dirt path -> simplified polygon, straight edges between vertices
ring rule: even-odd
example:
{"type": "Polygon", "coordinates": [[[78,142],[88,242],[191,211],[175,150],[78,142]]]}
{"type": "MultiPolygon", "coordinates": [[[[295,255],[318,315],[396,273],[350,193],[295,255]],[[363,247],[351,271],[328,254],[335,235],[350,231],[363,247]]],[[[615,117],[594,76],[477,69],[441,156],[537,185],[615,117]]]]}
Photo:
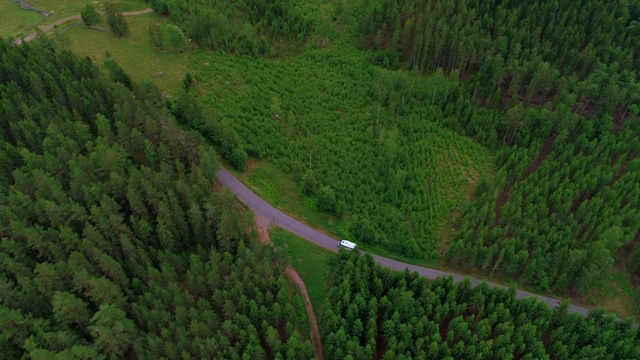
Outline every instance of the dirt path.
{"type": "Polygon", "coordinates": [[[290,264],[285,270],[285,274],[298,286],[302,295],[308,315],[311,327],[310,333],[315,357],[319,360],[324,360],[323,356],[322,345],[316,318],[313,309],[312,304],[305,285],[303,281],[295,269],[290,264]]]}
{"type": "MultiPolygon", "coordinates": [[[[299,289],[303,298],[310,323],[310,335],[315,358],[319,360],[324,360],[321,340],[318,327],[317,322],[311,301],[306,287],[303,281],[295,269],[290,264],[285,270],[285,275],[287,275],[299,289]]],[[[271,224],[270,220],[265,216],[260,214],[256,214],[255,221],[260,237],[261,243],[267,245],[273,245],[268,232],[269,227],[271,224]]]]}
{"type": "Polygon", "coordinates": [[[265,245],[274,245],[270,238],[268,231],[269,227],[271,223],[268,218],[260,214],[255,214],[255,224],[256,222],[258,232],[260,236],[260,242],[265,245]]]}
{"type": "Polygon", "coordinates": [[[149,13],[153,12],[153,9],[151,8],[148,8],[144,9],[135,11],[123,12],[123,16],[134,16],[149,13]]]}
{"type": "MultiPolygon", "coordinates": [[[[67,22],[74,20],[81,20],[81,14],[77,14],[61,19],[51,24],[45,26],[40,29],[45,33],[50,31],[54,28],[67,22]]],[[[122,12],[123,16],[134,16],[149,13],[153,11],[152,7],[142,10],[126,12],[122,12]]],[[[37,33],[33,33],[23,38],[16,38],[13,43],[18,45],[24,42],[28,42],[33,40],[37,38],[37,33]]]]}

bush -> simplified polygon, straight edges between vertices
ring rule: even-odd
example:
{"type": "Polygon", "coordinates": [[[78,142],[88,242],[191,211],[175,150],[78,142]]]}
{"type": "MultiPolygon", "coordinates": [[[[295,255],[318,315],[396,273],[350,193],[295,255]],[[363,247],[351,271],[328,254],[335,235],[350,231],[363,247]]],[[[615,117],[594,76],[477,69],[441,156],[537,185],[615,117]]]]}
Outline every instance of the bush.
{"type": "Polygon", "coordinates": [[[331,213],[335,213],[336,205],[336,201],[335,194],[332,188],[328,186],[323,186],[318,190],[317,197],[318,201],[317,205],[319,210],[324,211],[331,213]]]}
{"type": "Polygon", "coordinates": [[[162,30],[162,36],[163,40],[169,48],[175,50],[179,50],[185,47],[187,42],[187,39],[182,30],[178,27],[174,25],[170,24],[166,24],[162,30]]]}
{"type": "Polygon", "coordinates": [[[97,12],[94,6],[90,4],[88,4],[81,12],[81,18],[85,25],[90,26],[100,21],[100,16],[97,12]]]}
{"type": "Polygon", "coordinates": [[[302,178],[302,188],[301,190],[303,194],[309,196],[313,196],[316,192],[317,186],[317,182],[313,172],[306,172],[302,178]]]}
{"type": "Polygon", "coordinates": [[[246,151],[241,147],[236,147],[238,148],[233,149],[230,154],[227,160],[228,160],[231,165],[236,169],[243,172],[245,164],[248,158],[248,155],[246,151]]]}
{"type": "Polygon", "coordinates": [[[128,24],[126,20],[122,14],[118,9],[117,5],[113,4],[105,4],[105,8],[107,13],[107,21],[111,30],[115,35],[119,37],[123,37],[129,34],[129,29],[128,24]]]}
{"type": "Polygon", "coordinates": [[[375,232],[371,226],[369,220],[365,218],[356,219],[350,226],[349,230],[353,235],[356,240],[360,242],[372,244],[377,242],[377,237],[375,232]]]}

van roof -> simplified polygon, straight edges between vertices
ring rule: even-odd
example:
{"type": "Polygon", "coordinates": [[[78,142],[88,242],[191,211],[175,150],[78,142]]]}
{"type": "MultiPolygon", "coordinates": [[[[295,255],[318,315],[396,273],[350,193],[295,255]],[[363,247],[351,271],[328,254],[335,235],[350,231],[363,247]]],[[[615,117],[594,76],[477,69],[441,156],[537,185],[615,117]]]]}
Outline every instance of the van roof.
{"type": "Polygon", "coordinates": [[[346,240],[341,240],[340,242],[340,246],[341,245],[348,248],[352,249],[356,247],[356,244],[350,241],[346,240]]]}

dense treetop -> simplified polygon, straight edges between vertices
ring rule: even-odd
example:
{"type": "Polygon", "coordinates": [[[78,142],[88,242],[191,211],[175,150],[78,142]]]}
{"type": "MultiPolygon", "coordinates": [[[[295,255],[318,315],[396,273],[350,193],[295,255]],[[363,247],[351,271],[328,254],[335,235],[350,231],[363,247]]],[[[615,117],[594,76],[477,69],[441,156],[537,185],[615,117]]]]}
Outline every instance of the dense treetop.
{"type": "Polygon", "coordinates": [[[431,283],[414,273],[395,273],[376,264],[371,256],[361,256],[354,253],[341,253],[332,265],[334,285],[325,304],[326,309],[322,320],[324,353],[326,358],[365,359],[621,359],[640,358],[640,333],[631,321],[622,322],[599,311],[593,311],[586,317],[579,314],[568,314],[566,303],[553,310],[534,299],[516,300],[515,293],[482,285],[472,288],[468,280],[454,285],[451,278],[440,278],[431,283]]]}
{"type": "Polygon", "coordinates": [[[409,68],[424,71],[432,71],[439,67],[447,71],[457,69],[463,79],[472,75],[472,81],[477,87],[474,91],[482,97],[492,97],[496,91],[504,97],[543,103],[547,101],[573,106],[571,102],[577,98],[581,111],[597,111],[598,115],[618,111],[617,117],[625,118],[629,112],[628,106],[639,101],[638,71],[640,67],[640,55],[636,40],[640,34],[640,2],[636,0],[603,2],[543,1],[532,4],[519,1],[440,0],[425,2],[410,0],[365,0],[358,3],[344,4],[341,10],[341,19],[355,22],[364,46],[381,51],[381,58],[388,64],[408,63],[409,68]]]}
{"type": "MultiPolygon", "coordinates": [[[[245,0],[232,2],[216,0],[199,0],[186,2],[179,0],[151,0],[150,4],[157,13],[169,15],[170,19],[184,30],[192,40],[202,46],[212,49],[224,49],[238,54],[259,55],[272,54],[275,49],[271,47],[271,42],[288,41],[294,40],[299,42],[303,42],[312,29],[312,19],[301,10],[302,3],[292,0],[278,0],[274,1],[254,0],[245,0]]],[[[287,47],[280,47],[281,51],[287,47]]]]}
{"type": "Polygon", "coordinates": [[[608,271],[617,253],[623,253],[621,266],[638,272],[640,226],[638,152],[635,144],[640,142],[638,63],[637,31],[640,13],[638,1],[590,2],[546,1],[534,4],[515,2],[369,0],[356,2],[335,1],[333,14],[338,27],[328,31],[326,19],[318,15],[315,30],[328,41],[311,38],[307,52],[285,62],[239,58],[221,62],[201,72],[201,78],[234,83],[231,90],[215,85],[204,87],[212,92],[204,99],[220,116],[192,125],[220,145],[231,162],[241,168],[246,155],[269,160],[292,174],[310,207],[336,214],[348,222],[344,234],[362,243],[409,257],[432,258],[443,256],[449,262],[490,272],[498,272],[547,290],[590,292],[608,271]],[[466,135],[485,147],[475,147],[456,135],[466,135]],[[409,71],[385,71],[370,63],[409,71]],[[367,50],[356,52],[347,40],[367,50]]]}
{"type": "MultiPolygon", "coordinates": [[[[183,89],[172,99],[162,100],[159,89],[148,82],[136,83],[114,60],[105,61],[106,76],[89,60],[43,43],[14,46],[0,39],[0,291],[0,357],[65,358],[311,358],[311,346],[303,331],[305,319],[271,250],[254,245],[246,231],[249,225],[229,191],[211,191],[217,163],[201,136],[215,144],[231,165],[242,171],[249,156],[270,161],[294,179],[306,206],[344,219],[343,235],[369,247],[415,258],[441,258],[457,266],[498,273],[549,291],[593,292],[616,259],[640,280],[640,106],[639,1],[567,2],[369,0],[326,3],[248,0],[238,2],[151,0],[151,6],[173,23],[147,29],[159,48],[185,48],[187,38],[216,52],[199,52],[196,60],[208,65],[185,77],[183,89]],[[279,58],[278,49],[298,49],[279,58]]],[[[513,358],[640,358],[639,334],[629,321],[619,322],[596,311],[585,317],[567,314],[565,306],[552,310],[531,300],[519,301],[509,292],[440,279],[432,283],[408,273],[396,274],[378,268],[369,257],[341,254],[333,265],[332,288],[320,318],[326,358],[490,358],[498,354],[513,358]]]]}
{"type": "Polygon", "coordinates": [[[0,39],[0,156],[2,175],[0,182],[0,311],[0,358],[18,358],[25,356],[36,359],[103,358],[139,357],[144,358],[274,358],[307,359],[312,356],[311,345],[296,328],[303,315],[292,306],[291,288],[269,250],[249,242],[245,230],[247,226],[231,192],[211,192],[217,166],[212,151],[199,147],[199,136],[179,129],[171,115],[160,106],[159,91],[149,83],[134,84],[115,62],[107,64],[115,81],[108,80],[87,58],[80,59],[67,51],[28,43],[17,47],[0,39]]]}

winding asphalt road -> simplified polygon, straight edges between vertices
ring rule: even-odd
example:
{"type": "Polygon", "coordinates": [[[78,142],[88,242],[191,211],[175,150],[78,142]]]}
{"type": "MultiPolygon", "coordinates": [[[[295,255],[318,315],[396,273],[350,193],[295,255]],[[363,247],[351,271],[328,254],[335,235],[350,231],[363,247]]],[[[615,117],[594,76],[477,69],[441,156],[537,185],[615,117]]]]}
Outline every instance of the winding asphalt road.
{"type": "MultiPolygon", "coordinates": [[[[217,174],[217,180],[221,185],[229,187],[243,203],[247,205],[256,215],[260,215],[270,220],[274,225],[278,226],[331,251],[338,252],[338,241],[319,231],[295,219],[269,204],[250,190],[244,184],[225,168],[221,168],[217,174]]],[[[429,279],[434,279],[439,276],[453,276],[454,282],[462,282],[466,277],[461,275],[418,266],[409,264],[376,255],[372,255],[377,263],[392,270],[401,271],[407,269],[411,272],[417,272],[422,276],[429,279]]],[[[538,295],[521,290],[517,290],[516,297],[520,299],[534,297],[554,308],[561,302],[557,299],[538,295]]],[[[568,311],[573,313],[588,314],[589,309],[571,304],[568,311]]],[[[482,283],[481,279],[470,277],[471,284],[475,286],[482,283]]],[[[488,282],[491,286],[507,289],[507,287],[496,283],[488,282]]]]}

